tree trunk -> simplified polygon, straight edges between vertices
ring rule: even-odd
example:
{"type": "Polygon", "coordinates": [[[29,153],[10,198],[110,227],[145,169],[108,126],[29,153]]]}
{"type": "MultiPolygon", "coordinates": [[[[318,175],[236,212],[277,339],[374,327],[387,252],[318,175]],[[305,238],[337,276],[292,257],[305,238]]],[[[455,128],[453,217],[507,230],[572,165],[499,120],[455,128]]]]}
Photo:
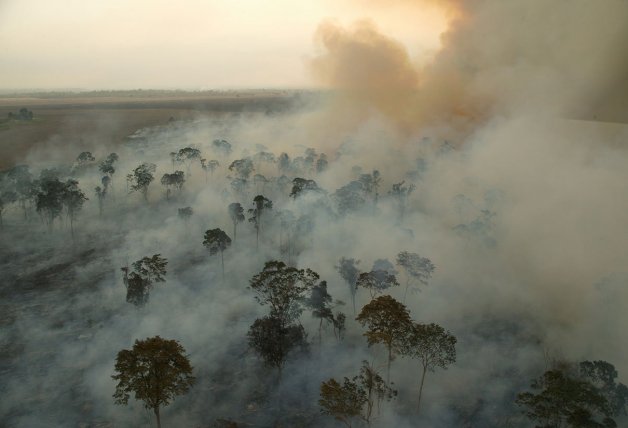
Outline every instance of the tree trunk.
{"type": "Polygon", "coordinates": [[[155,415],[157,420],[157,427],[160,428],[161,428],[161,423],[160,418],[159,407],[156,407],[154,410],[155,415]]]}
{"type": "Polygon", "coordinates": [[[427,366],[424,365],[423,367],[423,371],[421,379],[419,394],[417,408],[417,412],[419,411],[420,407],[421,399],[422,395],[422,391],[424,383],[425,375],[426,377],[427,366]]]}
{"type": "Polygon", "coordinates": [[[234,238],[233,240],[235,244],[236,236],[236,223],[234,220],[233,225],[233,234],[234,238]]]}
{"type": "Polygon", "coordinates": [[[222,269],[222,273],[223,283],[224,281],[224,276],[225,278],[224,271],[224,259],[223,252],[221,249],[221,261],[222,269]]]}
{"type": "Polygon", "coordinates": [[[388,353],[387,372],[387,383],[390,384],[390,371],[392,356],[392,348],[390,344],[388,346],[388,353]]]}

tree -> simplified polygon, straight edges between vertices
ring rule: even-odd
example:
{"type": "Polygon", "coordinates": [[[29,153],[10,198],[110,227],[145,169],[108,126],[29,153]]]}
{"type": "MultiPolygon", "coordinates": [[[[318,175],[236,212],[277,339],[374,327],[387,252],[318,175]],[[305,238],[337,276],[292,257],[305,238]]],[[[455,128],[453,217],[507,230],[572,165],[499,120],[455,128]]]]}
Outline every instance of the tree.
{"type": "Polygon", "coordinates": [[[323,153],[321,153],[316,163],[316,171],[319,175],[320,174],[326,171],[328,168],[329,163],[327,159],[327,155],[323,153]]]}
{"type": "Polygon", "coordinates": [[[50,230],[51,230],[55,219],[61,215],[63,208],[63,200],[65,188],[65,184],[55,177],[53,178],[45,177],[39,180],[39,184],[35,199],[36,203],[36,210],[40,214],[50,230]]]}
{"type": "Polygon", "coordinates": [[[291,162],[290,158],[288,154],[284,152],[282,152],[278,158],[278,168],[280,173],[289,173],[291,168],[291,162]]]}
{"type": "Polygon", "coordinates": [[[168,261],[159,254],[156,254],[151,257],[145,257],[137,261],[132,264],[133,272],[127,266],[120,268],[124,274],[123,281],[127,289],[127,294],[126,301],[133,304],[137,307],[142,307],[148,302],[149,294],[155,282],[165,282],[166,268],[168,261]]]}
{"type": "Polygon", "coordinates": [[[114,164],[118,161],[119,157],[116,153],[110,153],[105,160],[102,161],[99,166],[99,169],[103,174],[107,174],[111,179],[115,171],[114,164]]]}
{"type": "Polygon", "coordinates": [[[104,199],[105,201],[106,195],[106,189],[104,189],[99,186],[96,186],[94,190],[96,196],[98,201],[99,211],[99,216],[101,216],[102,218],[104,199]]]}
{"type": "Polygon", "coordinates": [[[161,428],[160,408],[167,406],[176,396],[185,394],[195,384],[195,379],[192,375],[193,369],[183,347],[175,340],[164,339],[158,336],[142,340],[136,340],[132,350],[122,349],[117,356],[115,366],[115,374],[111,377],[118,382],[113,396],[116,404],[127,405],[132,392],[135,399],[143,401],[146,408],[154,411],[157,421],[157,426],[161,428]]]}
{"type": "Polygon", "coordinates": [[[175,156],[175,159],[177,162],[185,164],[188,174],[191,175],[191,165],[193,161],[198,160],[200,161],[201,157],[201,153],[199,149],[194,148],[190,147],[186,147],[179,150],[175,156]]]}
{"type": "Polygon", "coordinates": [[[345,376],[343,383],[341,384],[333,378],[321,383],[319,404],[321,408],[321,413],[332,416],[343,423],[350,428],[352,427],[351,421],[355,418],[361,416],[363,407],[368,401],[366,393],[355,378],[351,380],[345,376]]]}
{"type": "Polygon", "coordinates": [[[249,288],[255,292],[255,299],[262,305],[270,305],[270,316],[278,319],[284,327],[298,319],[303,310],[303,301],[307,291],[311,290],[319,277],[317,273],[309,269],[299,269],[289,266],[280,261],[270,261],[265,263],[263,270],[251,278],[249,288]]]}
{"type": "Polygon", "coordinates": [[[395,397],[397,392],[390,387],[367,361],[363,361],[359,375],[350,379],[345,377],[342,385],[333,378],[322,383],[319,403],[322,413],[333,416],[338,420],[350,427],[352,419],[359,417],[370,425],[375,403],[379,409],[381,401],[385,399],[389,401],[395,397]]]}
{"type": "Polygon", "coordinates": [[[254,169],[252,160],[248,158],[243,158],[245,159],[234,160],[228,168],[230,171],[234,171],[238,177],[244,180],[248,180],[250,175],[254,169]]]}
{"type": "Polygon", "coordinates": [[[200,162],[201,162],[201,166],[205,173],[205,180],[207,183],[207,172],[209,171],[212,176],[216,168],[217,169],[220,165],[220,163],[216,160],[211,160],[207,161],[207,159],[201,159],[200,162]]]}
{"type": "Polygon", "coordinates": [[[403,251],[398,254],[396,261],[397,265],[401,266],[405,270],[407,279],[406,284],[406,288],[404,294],[404,303],[406,298],[407,292],[411,284],[411,281],[415,281],[422,285],[427,286],[428,282],[432,275],[435,269],[434,264],[427,258],[421,257],[415,253],[410,253],[406,251],[403,251]]]}
{"type": "Polygon", "coordinates": [[[256,231],[256,247],[259,248],[259,234],[262,226],[262,222],[263,214],[266,210],[272,209],[272,201],[268,199],[262,195],[257,195],[254,199],[254,208],[248,210],[251,215],[250,219],[249,217],[249,222],[253,223],[256,231]]]}
{"type": "Polygon", "coordinates": [[[289,196],[295,198],[295,199],[303,194],[310,192],[322,193],[324,191],[318,187],[317,183],[313,180],[296,177],[292,182],[293,186],[291,192],[289,196]]]}
{"type": "Polygon", "coordinates": [[[5,184],[8,188],[7,192],[12,192],[16,194],[17,201],[23,212],[25,220],[28,216],[28,207],[29,203],[36,198],[37,190],[31,174],[27,165],[17,165],[4,173],[5,181],[9,183],[5,184]]]}
{"type": "Polygon", "coordinates": [[[434,323],[428,324],[421,324],[415,323],[408,327],[403,343],[401,352],[404,356],[408,356],[420,360],[422,371],[417,408],[417,410],[420,406],[423,386],[426,374],[428,370],[433,372],[438,367],[446,369],[448,365],[456,362],[456,353],[455,346],[457,339],[442,327],[434,323]]]}
{"type": "Polygon", "coordinates": [[[212,143],[212,148],[218,152],[223,154],[224,156],[228,156],[231,152],[232,151],[232,147],[230,143],[223,139],[214,139],[212,143]]]}
{"type": "Polygon", "coordinates": [[[386,348],[388,352],[387,367],[387,382],[390,378],[390,365],[395,353],[401,353],[405,337],[407,330],[411,324],[411,321],[408,310],[404,305],[388,295],[384,295],[372,300],[371,302],[364,306],[356,319],[362,326],[369,328],[364,334],[367,339],[369,347],[375,344],[383,344],[386,348]]]}
{"type": "Polygon", "coordinates": [[[66,209],[67,215],[70,222],[70,226],[72,237],[74,236],[73,224],[77,215],[83,207],[84,203],[88,199],[78,186],[78,181],[70,179],[65,183],[62,195],[62,202],[66,209]]]}
{"type": "Polygon", "coordinates": [[[584,361],[579,364],[579,368],[580,376],[592,383],[604,396],[610,404],[613,415],[627,414],[626,409],[628,402],[628,387],[621,383],[616,383],[616,379],[619,374],[613,365],[605,361],[599,361],[584,361]]]}
{"type": "Polygon", "coordinates": [[[234,241],[236,240],[237,224],[245,221],[244,210],[240,203],[231,203],[228,207],[229,215],[233,224],[234,241]]]}
{"type": "Polygon", "coordinates": [[[327,281],[321,281],[318,285],[314,285],[311,290],[311,294],[307,300],[307,304],[312,310],[312,314],[314,317],[319,319],[319,345],[322,341],[322,329],[323,321],[327,321],[329,323],[333,323],[334,317],[331,306],[332,298],[327,291],[327,281]]]}
{"type": "Polygon", "coordinates": [[[366,201],[364,197],[365,190],[363,184],[358,181],[353,181],[336,190],[332,197],[335,202],[340,215],[345,215],[349,213],[358,212],[364,207],[366,201]]]}
{"type": "Polygon", "coordinates": [[[188,206],[189,207],[179,208],[178,211],[178,215],[186,224],[186,226],[189,222],[189,221],[193,214],[193,210],[192,208],[188,206]]]}
{"type": "Polygon", "coordinates": [[[161,184],[167,188],[166,195],[168,200],[171,193],[171,189],[172,187],[176,188],[180,193],[185,182],[184,171],[176,171],[171,174],[166,173],[162,176],[161,180],[161,184]]]}
{"type": "Polygon", "coordinates": [[[585,377],[580,377],[576,370],[569,368],[555,368],[547,371],[538,379],[533,380],[531,387],[535,392],[524,392],[517,395],[516,403],[523,408],[526,416],[533,421],[538,423],[537,427],[546,428],[578,428],[582,427],[593,428],[614,428],[618,426],[613,418],[613,406],[600,390],[585,377]]]}
{"type": "Polygon", "coordinates": [[[377,201],[378,195],[378,189],[382,181],[381,176],[378,170],[373,170],[371,174],[364,174],[360,175],[359,180],[364,186],[365,193],[371,197],[375,201],[377,201]]]}
{"type": "Polygon", "coordinates": [[[396,200],[398,207],[398,215],[399,221],[400,223],[403,219],[405,212],[407,200],[409,196],[414,190],[416,186],[412,184],[405,186],[405,181],[401,181],[401,182],[393,184],[390,192],[388,193],[396,200]]]}
{"type": "Polygon", "coordinates": [[[348,259],[343,256],[335,267],[347,284],[348,284],[353,306],[354,315],[356,311],[355,304],[355,297],[357,289],[357,282],[360,273],[357,267],[360,261],[352,258],[348,259]]]}
{"type": "Polygon", "coordinates": [[[361,273],[358,278],[356,284],[356,288],[364,288],[368,290],[371,297],[372,298],[393,286],[399,286],[399,285],[394,274],[391,274],[385,270],[371,270],[373,271],[361,273]]]}
{"type": "Polygon", "coordinates": [[[223,253],[231,244],[231,239],[225,232],[218,228],[212,229],[205,232],[203,244],[209,251],[211,256],[220,253],[221,256],[222,274],[224,280],[224,258],[223,253]]]}
{"type": "Polygon", "coordinates": [[[367,406],[364,417],[368,424],[370,422],[375,404],[377,404],[378,412],[379,413],[381,403],[384,399],[391,400],[397,395],[397,391],[392,389],[383,379],[372,365],[368,361],[363,360],[358,378],[361,386],[366,393],[367,399],[367,406]]]}
{"type": "Polygon", "coordinates": [[[128,178],[130,179],[131,187],[131,191],[139,191],[142,195],[145,201],[149,200],[148,199],[148,190],[150,183],[155,179],[153,174],[156,170],[156,165],[151,163],[143,163],[133,170],[133,174],[130,174],[128,178]]]}
{"type": "Polygon", "coordinates": [[[307,337],[302,325],[286,324],[280,319],[271,315],[256,320],[251,326],[247,335],[249,346],[259,354],[269,366],[277,368],[280,379],[283,366],[289,354],[297,348],[304,352],[308,350],[307,337]]]}

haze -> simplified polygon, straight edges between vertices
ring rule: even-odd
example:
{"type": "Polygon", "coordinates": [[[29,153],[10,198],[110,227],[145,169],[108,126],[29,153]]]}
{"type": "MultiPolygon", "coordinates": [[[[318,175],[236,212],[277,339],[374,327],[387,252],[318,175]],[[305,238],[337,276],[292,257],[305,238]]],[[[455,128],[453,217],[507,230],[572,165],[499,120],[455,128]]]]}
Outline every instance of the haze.
{"type": "Polygon", "coordinates": [[[218,1],[183,0],[178,2],[158,0],[97,0],[93,1],[61,0],[53,2],[42,0],[7,0],[0,3],[0,61],[1,89],[111,89],[166,88],[201,89],[257,87],[308,87],[315,84],[307,70],[307,62],[315,52],[312,36],[321,22],[330,19],[345,24],[364,19],[374,19],[381,30],[401,41],[411,53],[415,61],[420,62],[438,48],[440,34],[445,30],[445,17],[438,7],[432,4],[408,14],[408,5],[382,7],[368,2],[305,0],[297,2],[286,0],[252,0],[218,1]]]}

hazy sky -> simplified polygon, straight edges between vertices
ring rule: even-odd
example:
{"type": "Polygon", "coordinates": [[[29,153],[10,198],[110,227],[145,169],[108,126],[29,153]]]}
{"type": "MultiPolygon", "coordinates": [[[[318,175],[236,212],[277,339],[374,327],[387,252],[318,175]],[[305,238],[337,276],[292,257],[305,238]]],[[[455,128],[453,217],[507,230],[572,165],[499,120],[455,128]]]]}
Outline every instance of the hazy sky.
{"type": "Polygon", "coordinates": [[[346,26],[359,19],[371,19],[387,34],[399,40],[407,47],[415,61],[419,62],[439,47],[439,36],[447,25],[442,12],[432,4],[418,9],[401,3],[395,6],[364,0],[121,0],[0,0],[0,89],[33,88],[53,89],[58,88],[179,88],[300,87],[313,85],[307,66],[308,61],[317,51],[312,37],[319,23],[330,18],[346,26]]]}

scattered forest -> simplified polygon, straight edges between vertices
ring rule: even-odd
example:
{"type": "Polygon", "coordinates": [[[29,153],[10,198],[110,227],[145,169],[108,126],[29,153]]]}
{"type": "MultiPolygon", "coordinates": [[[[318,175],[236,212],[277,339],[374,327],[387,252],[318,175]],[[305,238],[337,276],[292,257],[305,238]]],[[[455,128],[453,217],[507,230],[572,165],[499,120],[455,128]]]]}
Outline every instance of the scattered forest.
{"type": "Polygon", "coordinates": [[[1,425],[13,427],[81,426],[238,427],[625,427],[628,389],[621,381],[621,346],[612,348],[620,309],[616,285],[625,279],[613,272],[601,272],[584,286],[590,305],[581,306],[563,285],[559,272],[572,270],[571,260],[557,252],[541,252],[530,242],[544,233],[518,227],[524,191],[498,173],[486,175],[492,158],[425,135],[401,144],[376,124],[332,141],[309,143],[303,119],[294,112],[279,115],[245,114],[167,124],[138,131],[117,147],[69,147],[64,151],[37,150],[19,164],[0,172],[0,272],[2,276],[0,330],[1,425]]]}

